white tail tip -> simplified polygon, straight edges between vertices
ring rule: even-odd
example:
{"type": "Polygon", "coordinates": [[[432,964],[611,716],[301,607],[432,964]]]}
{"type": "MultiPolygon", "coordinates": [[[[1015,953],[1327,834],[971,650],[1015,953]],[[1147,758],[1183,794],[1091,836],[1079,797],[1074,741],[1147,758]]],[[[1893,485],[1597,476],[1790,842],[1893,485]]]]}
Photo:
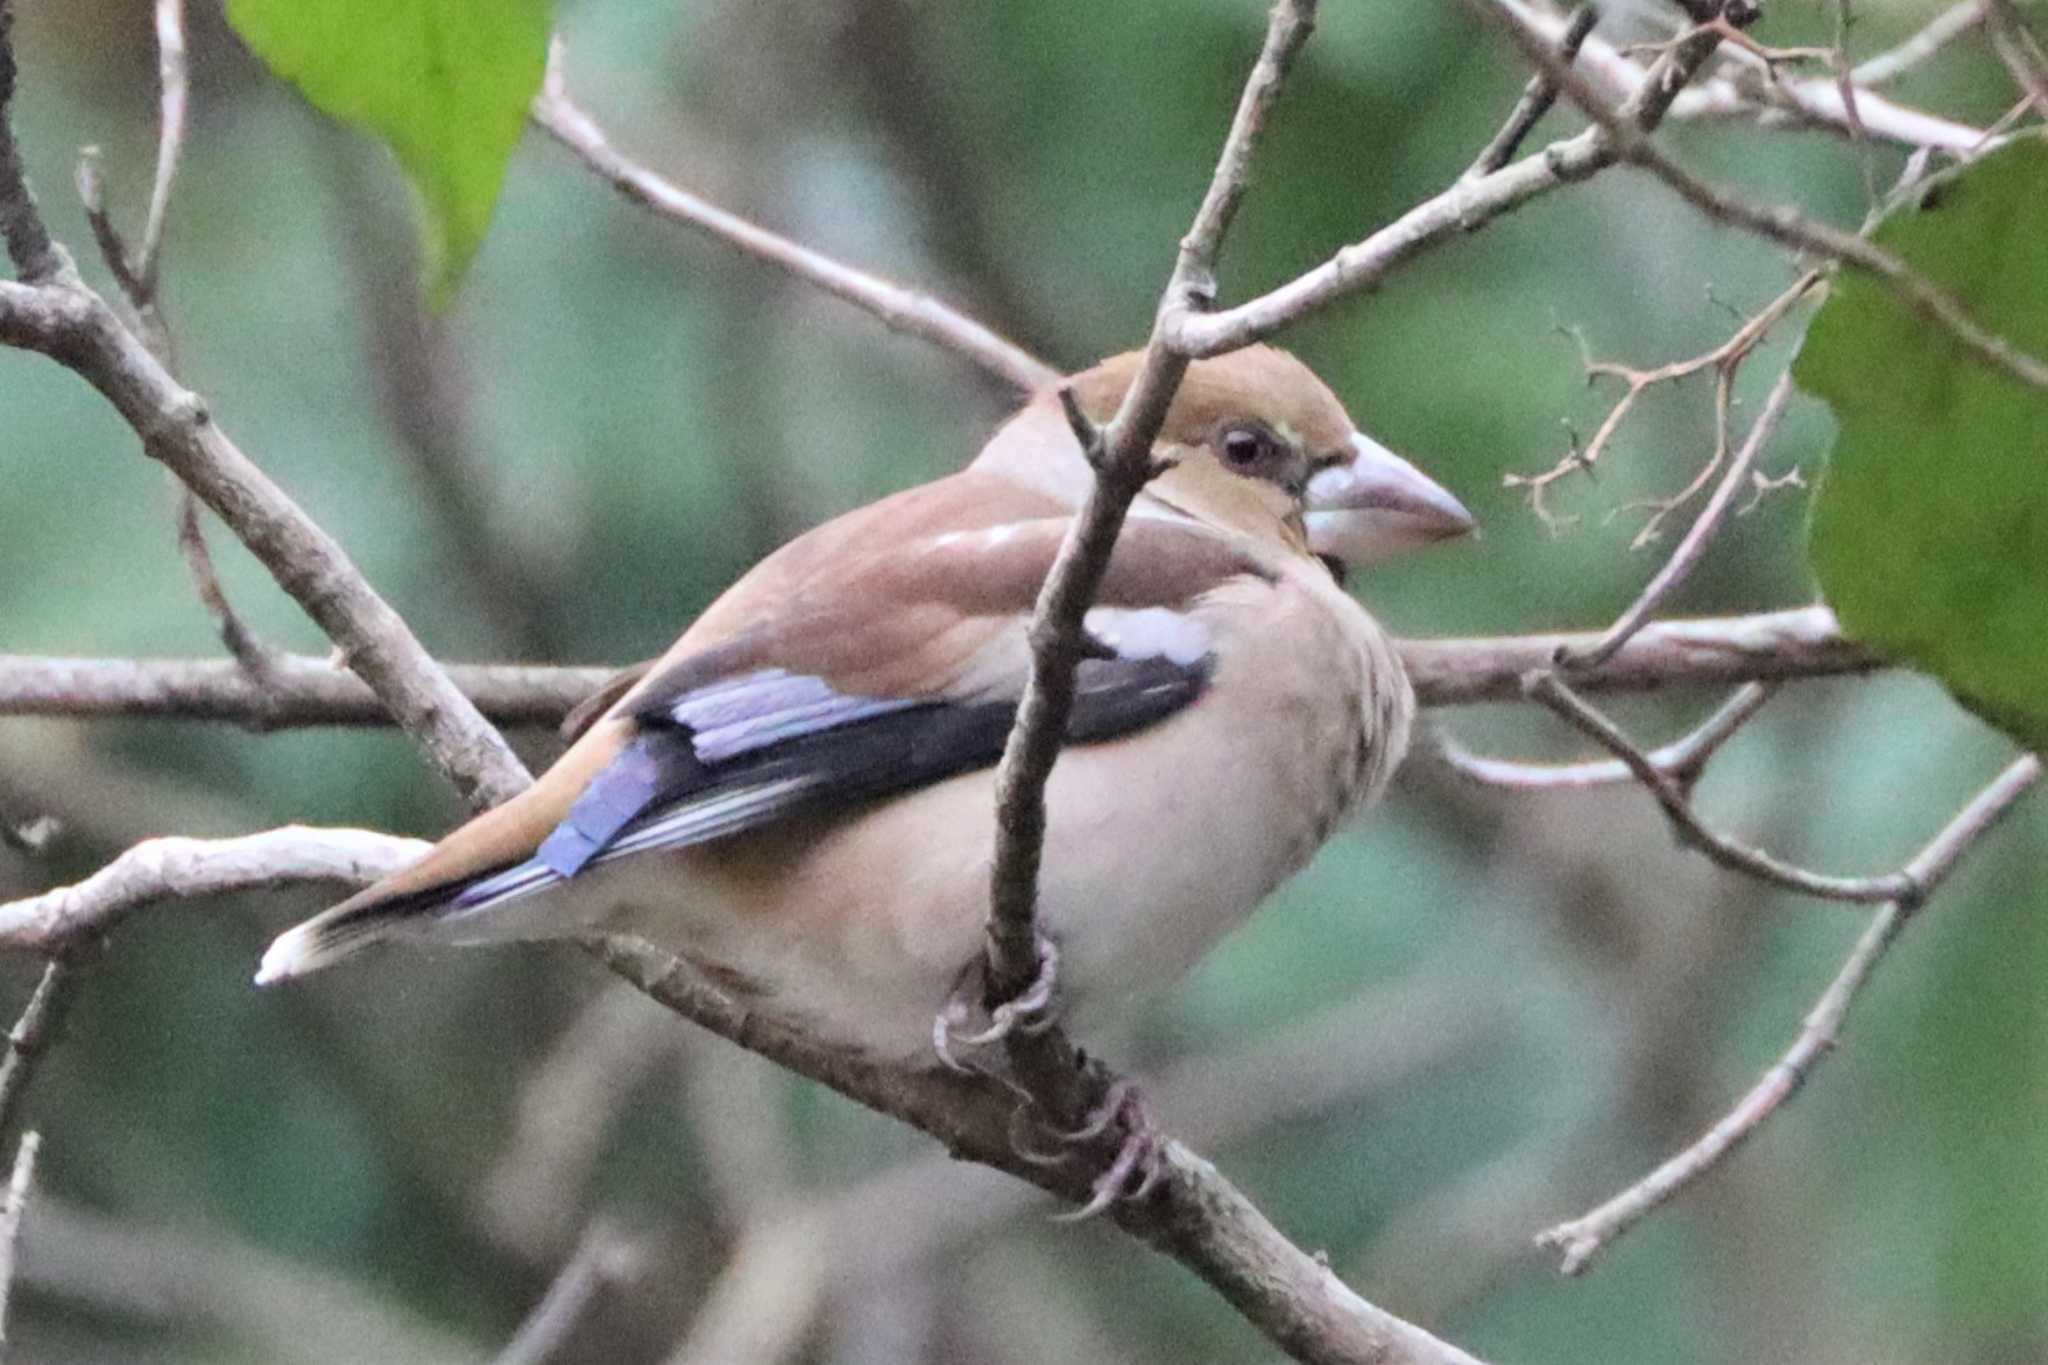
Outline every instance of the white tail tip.
{"type": "Polygon", "coordinates": [[[313,923],[306,923],[287,931],[274,940],[263,955],[254,978],[254,984],[260,987],[303,976],[331,962],[339,955],[330,948],[323,950],[313,923]]]}

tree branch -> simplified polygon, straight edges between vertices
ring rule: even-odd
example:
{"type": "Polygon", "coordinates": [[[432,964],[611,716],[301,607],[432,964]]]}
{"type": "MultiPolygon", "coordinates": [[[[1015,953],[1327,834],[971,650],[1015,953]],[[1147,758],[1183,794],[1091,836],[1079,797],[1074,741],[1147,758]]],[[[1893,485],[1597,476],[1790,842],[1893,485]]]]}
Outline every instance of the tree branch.
{"type": "Polygon", "coordinates": [[[10,1178],[0,1199],[0,1360],[8,1354],[8,1325],[21,1225],[34,1175],[41,1139],[39,1133],[29,1130],[21,1135],[10,1178]]]}
{"type": "MultiPolygon", "coordinates": [[[[326,661],[298,655],[281,656],[270,679],[259,689],[232,661],[103,659],[0,655],[0,715],[79,719],[120,717],[226,722],[261,730],[325,726],[380,726],[392,724],[390,714],[357,676],[326,661]]],[[[1882,661],[1841,634],[1830,612],[1814,607],[1742,616],[1665,621],[1646,626],[1599,668],[1572,680],[1582,693],[1605,694],[1864,673],[1883,667],[1882,661]]],[[[1407,639],[1398,646],[1422,706],[1439,707],[1520,700],[1522,675],[1552,662],[1558,650],[1590,647],[1597,632],[1481,638],[1407,639]]],[[[607,667],[448,665],[448,677],[492,721],[505,726],[552,727],[617,672],[607,667]]]]}
{"type": "Polygon", "coordinates": [[[1691,575],[1732,507],[1737,493],[1749,485],[1749,472],[1778,427],[1794,386],[1790,366],[1776,380],[1741,447],[1737,450],[1709,501],[1666,562],[1618,619],[1589,648],[1560,650],[1556,662],[1570,671],[1590,670],[1612,658],[1649,620],[1665,599],[1691,575]]]}
{"type": "Polygon", "coordinates": [[[1940,327],[1981,359],[2031,387],[2048,390],[2048,365],[1977,324],[1960,302],[1890,252],[1857,235],[1807,217],[1790,206],[1758,206],[1693,174],[1663,153],[1627,107],[1614,108],[1578,71],[1559,60],[1540,31],[1525,22],[1509,0],[1467,0],[1468,5],[1505,32],[1528,64],[1549,77],[1594,123],[1613,154],[1647,170],[1713,220],[1739,227],[1796,250],[1807,251],[1858,270],[1884,283],[1906,307],[1940,327]]]}
{"type": "MultiPolygon", "coordinates": [[[[1465,173],[1466,180],[1479,178],[1499,170],[1509,162],[1531,130],[1555,104],[1558,92],[1554,83],[1541,74],[1532,77],[1505,124],[1465,173]]],[[[1575,61],[1582,45],[1598,21],[1599,13],[1592,3],[1583,3],[1574,11],[1558,41],[1559,57],[1567,63],[1575,61]]]]}
{"type": "MultiPolygon", "coordinates": [[[[1465,749],[1440,724],[1426,728],[1423,739],[1427,752],[1456,776],[1475,785],[1521,791],[1579,790],[1637,780],[1635,770],[1620,758],[1567,764],[1537,764],[1479,756],[1465,749]]],[[[1747,683],[1692,732],[1643,756],[1650,767],[1667,777],[1682,793],[1689,793],[1714,755],[1756,714],[1774,693],[1775,684],[1747,683]]]]}
{"type": "Polygon", "coordinates": [[[1963,0],[1944,11],[1899,44],[1856,65],[1850,72],[1850,80],[1861,93],[1896,80],[1937,55],[1952,42],[1983,23],[1985,16],[1984,0],[1963,0]]]}
{"type": "Polygon", "coordinates": [[[692,194],[615,150],[597,122],[570,99],[563,72],[564,54],[559,42],[551,54],[545,83],[532,108],[531,119],[625,197],[659,215],[783,271],[874,316],[892,330],[925,340],[965,359],[1019,391],[1032,392],[1056,382],[1061,373],[978,322],[924,294],[852,268],[761,227],[692,194]]]}
{"type": "Polygon", "coordinates": [[[1538,1243],[1561,1250],[1563,1274],[1579,1274],[1610,1242],[1720,1164],[1798,1091],[1822,1058],[1834,1049],[1849,1008],[1876,966],[1917,910],[1948,876],[1962,856],[2003,819],[2042,773],[2041,759],[2028,755],[2015,760],[1942,829],[1897,875],[1902,894],[1879,907],[1838,973],[1808,1015],[1794,1043],[1739,1102],[1693,1144],[1669,1159],[1640,1181],[1588,1213],[1539,1234],[1538,1243]]]}
{"type": "MultiPolygon", "coordinates": [[[[1212,1168],[1174,1142],[1162,1148],[1163,1177],[1147,1201],[1114,1205],[1110,1215],[1126,1230],[1176,1257],[1209,1282],[1282,1347],[1307,1361],[1470,1365],[1471,1358],[1359,1298],[1317,1261],[1294,1247],[1212,1168]]],[[[625,943],[597,943],[591,947],[609,966],[672,1010],[748,1049],[938,1138],[955,1155],[993,1166],[1070,1202],[1089,1196],[1086,1164],[1040,1165],[1016,1148],[1011,1137],[1012,1092],[987,1076],[887,1067],[822,1047],[798,1031],[747,1013],[663,956],[625,943]]],[[[420,856],[420,842],[360,831],[289,828],[228,840],[157,840],[138,846],[85,882],[0,906],[0,943],[48,950],[106,929],[125,913],[163,900],[306,882],[367,882],[420,856]]]]}
{"type": "MultiPolygon", "coordinates": [[[[1244,192],[1254,145],[1291,65],[1312,32],[1317,0],[1275,0],[1261,51],[1244,88],[1206,193],[1177,255],[1143,359],[1117,413],[1101,432],[1094,432],[1067,396],[1068,414],[1096,475],[1039,593],[1029,628],[1032,669],[996,774],[997,827],[986,934],[987,990],[991,1006],[1018,997],[1040,972],[1040,947],[1034,921],[1045,824],[1044,789],[1064,735],[1072,704],[1075,670],[1089,647],[1082,621],[1097,592],[1130,504],[1157,470],[1151,447],[1189,361],[1170,342],[1177,319],[1214,302],[1216,253],[1244,192]]],[[[1056,1070],[1074,1070],[1057,1037],[1041,1034],[1023,1050],[1037,1053],[1037,1081],[1051,1084],[1056,1070]]],[[[1067,1127],[1076,1116],[1070,1099],[1051,1110],[1067,1127]]]]}

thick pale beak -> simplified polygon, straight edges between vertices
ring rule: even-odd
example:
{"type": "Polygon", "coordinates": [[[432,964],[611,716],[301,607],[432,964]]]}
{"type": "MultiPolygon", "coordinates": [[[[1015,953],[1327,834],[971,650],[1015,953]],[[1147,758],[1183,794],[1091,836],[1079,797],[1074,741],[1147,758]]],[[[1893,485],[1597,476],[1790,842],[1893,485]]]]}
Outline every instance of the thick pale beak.
{"type": "Polygon", "coordinates": [[[1437,541],[1467,534],[1476,528],[1476,520],[1456,498],[1407,461],[1361,434],[1353,437],[1354,459],[1347,465],[1327,469],[1311,477],[1305,492],[1305,522],[1311,550],[1353,567],[1372,564],[1437,541]]]}

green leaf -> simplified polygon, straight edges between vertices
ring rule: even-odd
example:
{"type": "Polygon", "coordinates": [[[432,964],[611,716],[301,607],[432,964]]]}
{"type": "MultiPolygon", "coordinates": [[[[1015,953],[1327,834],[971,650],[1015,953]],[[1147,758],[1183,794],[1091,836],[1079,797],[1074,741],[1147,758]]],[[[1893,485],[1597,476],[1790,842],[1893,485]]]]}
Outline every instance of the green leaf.
{"type": "Polygon", "coordinates": [[[373,131],[391,146],[412,182],[422,211],[422,273],[431,307],[444,308],[485,236],[509,160],[544,72],[550,29],[548,0],[228,0],[227,13],[236,30],[274,72],[292,82],[322,111],[373,131]]]}
{"type": "MultiPolygon", "coordinates": [[[[1880,282],[1844,269],[1811,327],[1793,371],[1799,385],[1830,403],[1839,428],[1829,465],[1814,496],[1808,552],[1824,594],[1847,631],[1889,656],[1932,672],[1965,705],[2032,748],[2048,748],[2048,395],[1982,362],[1939,327],[1910,312],[1880,282]]],[[[1883,222],[1874,239],[1961,300],[1976,321],[2036,357],[2048,357],[2048,144],[2027,138],[1982,159],[1883,222]]]]}

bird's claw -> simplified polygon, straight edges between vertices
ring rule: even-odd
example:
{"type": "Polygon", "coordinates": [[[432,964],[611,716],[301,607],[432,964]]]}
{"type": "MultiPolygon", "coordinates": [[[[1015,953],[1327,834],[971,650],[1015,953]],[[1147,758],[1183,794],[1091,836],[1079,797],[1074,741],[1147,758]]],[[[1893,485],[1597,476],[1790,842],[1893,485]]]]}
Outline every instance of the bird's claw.
{"type": "Polygon", "coordinates": [[[1123,1131],[1116,1155],[1108,1167],[1092,1182],[1090,1199],[1081,1207],[1054,1216],[1055,1222],[1070,1223],[1090,1220],[1121,1201],[1133,1203],[1146,1199],[1167,1172],[1163,1140],[1132,1084],[1119,1081],[1083,1129],[1091,1139],[1102,1134],[1113,1123],[1121,1123],[1123,1131]]]}
{"type": "Polygon", "coordinates": [[[979,963],[964,970],[933,1022],[933,1046],[942,1062],[952,1070],[965,1072],[972,1069],[954,1056],[954,1046],[982,1047],[1003,1041],[1014,1033],[1032,1037],[1050,1027],[1055,1019],[1053,1008],[1057,979],[1058,949],[1048,937],[1037,937],[1038,972],[1021,993],[989,1010],[989,1026],[974,1032],[963,1031],[979,1009],[979,963]]]}

